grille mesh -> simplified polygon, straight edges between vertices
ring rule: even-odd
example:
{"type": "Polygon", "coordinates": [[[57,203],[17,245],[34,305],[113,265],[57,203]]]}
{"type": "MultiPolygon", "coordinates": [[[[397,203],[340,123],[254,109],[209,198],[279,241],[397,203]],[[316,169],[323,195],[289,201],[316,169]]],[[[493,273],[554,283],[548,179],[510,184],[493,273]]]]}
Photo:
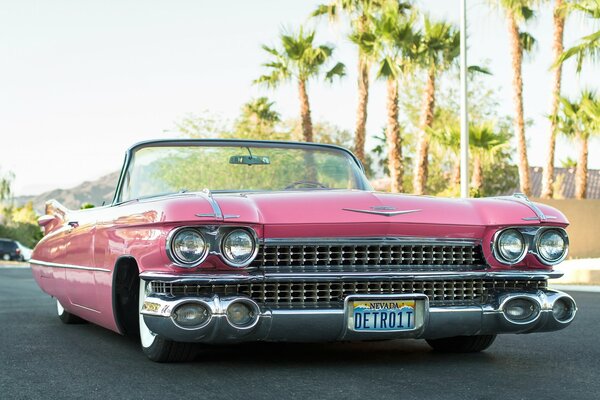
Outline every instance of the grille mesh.
{"type": "Polygon", "coordinates": [[[483,270],[486,266],[480,245],[468,244],[417,244],[413,243],[353,244],[321,244],[317,245],[297,244],[267,244],[260,246],[257,256],[251,265],[268,273],[303,272],[364,272],[377,271],[384,272],[409,270],[414,271],[444,270],[457,271],[483,270]]]}
{"type": "Polygon", "coordinates": [[[151,290],[157,294],[169,296],[204,295],[240,295],[250,297],[262,306],[277,308],[341,308],[345,297],[354,294],[408,294],[421,293],[427,295],[432,306],[440,306],[486,304],[489,300],[489,296],[496,291],[547,289],[547,282],[543,280],[489,280],[475,279],[473,280],[420,280],[376,281],[372,280],[360,281],[328,282],[270,282],[235,284],[185,284],[153,281],[151,290]]]}

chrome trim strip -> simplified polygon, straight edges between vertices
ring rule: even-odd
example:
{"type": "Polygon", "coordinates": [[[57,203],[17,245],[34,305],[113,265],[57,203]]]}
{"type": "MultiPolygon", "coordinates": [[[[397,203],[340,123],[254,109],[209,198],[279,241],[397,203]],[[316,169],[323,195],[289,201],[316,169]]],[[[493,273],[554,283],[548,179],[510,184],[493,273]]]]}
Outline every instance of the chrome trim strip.
{"type": "Polygon", "coordinates": [[[88,271],[111,272],[110,269],[91,267],[79,266],[80,265],[64,264],[57,263],[42,261],[40,260],[30,259],[29,262],[31,264],[47,267],[62,268],[67,269],[84,270],[88,271]]]}
{"type": "Polygon", "coordinates": [[[536,214],[536,217],[525,217],[521,219],[527,221],[532,221],[537,220],[541,222],[545,222],[550,219],[557,219],[557,216],[549,216],[544,214],[525,194],[518,192],[513,194],[513,196],[506,196],[496,197],[498,199],[516,202],[524,205],[528,207],[532,211],[536,214]]]}
{"type": "Polygon", "coordinates": [[[363,278],[376,279],[380,277],[388,278],[409,279],[428,279],[434,277],[440,277],[452,279],[473,278],[484,279],[488,278],[492,279],[496,278],[503,279],[549,279],[562,277],[563,273],[559,271],[523,271],[481,272],[445,272],[393,273],[322,273],[280,274],[254,275],[228,274],[208,274],[180,275],[148,271],[140,274],[140,278],[147,280],[152,280],[176,283],[193,282],[203,282],[212,283],[237,281],[239,283],[243,283],[260,282],[272,280],[306,280],[310,278],[338,280],[357,278],[363,278]]]}
{"type": "Polygon", "coordinates": [[[209,202],[213,210],[215,218],[219,219],[223,219],[223,214],[219,205],[215,199],[214,199],[212,194],[210,190],[207,188],[200,192],[200,193],[204,194],[209,202]]]}
{"type": "Polygon", "coordinates": [[[432,245],[436,244],[453,245],[474,245],[481,244],[481,239],[457,238],[439,238],[390,236],[392,237],[349,237],[327,238],[319,237],[301,238],[267,238],[262,240],[261,244],[269,245],[286,244],[299,244],[316,245],[339,244],[347,244],[351,245],[364,244],[415,244],[432,245]]]}
{"type": "Polygon", "coordinates": [[[368,210],[360,209],[342,208],[342,210],[347,211],[370,214],[379,215],[388,217],[405,214],[413,213],[423,211],[420,209],[409,210],[397,211],[384,211],[368,210]]]}

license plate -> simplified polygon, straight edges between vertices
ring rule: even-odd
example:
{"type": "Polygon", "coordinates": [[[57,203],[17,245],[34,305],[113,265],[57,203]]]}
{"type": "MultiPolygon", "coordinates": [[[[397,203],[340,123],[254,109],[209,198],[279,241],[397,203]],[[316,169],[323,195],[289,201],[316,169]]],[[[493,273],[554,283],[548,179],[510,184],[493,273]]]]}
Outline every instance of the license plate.
{"type": "Polygon", "coordinates": [[[416,300],[355,300],[352,305],[353,309],[351,325],[355,331],[393,331],[410,330],[415,328],[416,304],[416,300]]]}

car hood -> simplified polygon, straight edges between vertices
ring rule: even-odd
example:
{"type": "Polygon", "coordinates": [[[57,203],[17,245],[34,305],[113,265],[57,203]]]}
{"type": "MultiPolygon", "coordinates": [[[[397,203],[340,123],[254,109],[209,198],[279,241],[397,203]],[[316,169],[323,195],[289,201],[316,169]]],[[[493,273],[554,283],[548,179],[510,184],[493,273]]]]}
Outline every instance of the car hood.
{"type": "MultiPolygon", "coordinates": [[[[241,194],[237,195],[218,195],[214,197],[226,218],[238,222],[271,225],[317,224],[384,223],[434,224],[470,226],[511,225],[531,224],[536,215],[531,207],[514,197],[479,199],[454,199],[352,190],[338,190],[316,191],[303,191],[241,194]]],[[[553,208],[537,204],[543,213],[551,217],[552,222],[560,224],[567,223],[565,216],[553,208]]]]}

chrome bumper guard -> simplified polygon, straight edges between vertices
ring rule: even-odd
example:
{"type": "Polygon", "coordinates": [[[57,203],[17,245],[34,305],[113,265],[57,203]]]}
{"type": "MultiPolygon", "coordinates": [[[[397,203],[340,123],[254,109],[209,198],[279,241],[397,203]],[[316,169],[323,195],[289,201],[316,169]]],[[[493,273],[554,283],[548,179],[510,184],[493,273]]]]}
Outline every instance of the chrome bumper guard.
{"type": "Polygon", "coordinates": [[[146,324],[151,331],[168,339],[184,342],[227,343],[258,341],[320,342],[414,338],[419,339],[433,339],[446,337],[490,334],[546,332],[563,329],[571,323],[577,311],[574,300],[567,293],[551,290],[540,290],[532,292],[522,292],[498,293],[490,303],[479,306],[457,306],[429,307],[428,297],[421,294],[349,296],[344,303],[344,309],[286,309],[261,307],[251,299],[241,296],[221,296],[203,297],[199,296],[171,297],[149,293],[141,310],[146,324]],[[349,300],[371,298],[387,300],[416,299],[417,318],[414,330],[357,332],[349,328],[349,300]],[[206,322],[195,328],[183,327],[174,321],[174,312],[178,306],[185,303],[199,303],[211,313],[206,322]],[[253,323],[239,328],[230,322],[226,311],[228,306],[237,301],[241,301],[252,305],[257,312],[253,323]],[[521,321],[510,318],[506,311],[506,304],[519,299],[527,302],[535,311],[532,317],[521,321]],[[557,319],[552,309],[558,301],[571,307],[571,311],[567,318],[557,319]]]}

